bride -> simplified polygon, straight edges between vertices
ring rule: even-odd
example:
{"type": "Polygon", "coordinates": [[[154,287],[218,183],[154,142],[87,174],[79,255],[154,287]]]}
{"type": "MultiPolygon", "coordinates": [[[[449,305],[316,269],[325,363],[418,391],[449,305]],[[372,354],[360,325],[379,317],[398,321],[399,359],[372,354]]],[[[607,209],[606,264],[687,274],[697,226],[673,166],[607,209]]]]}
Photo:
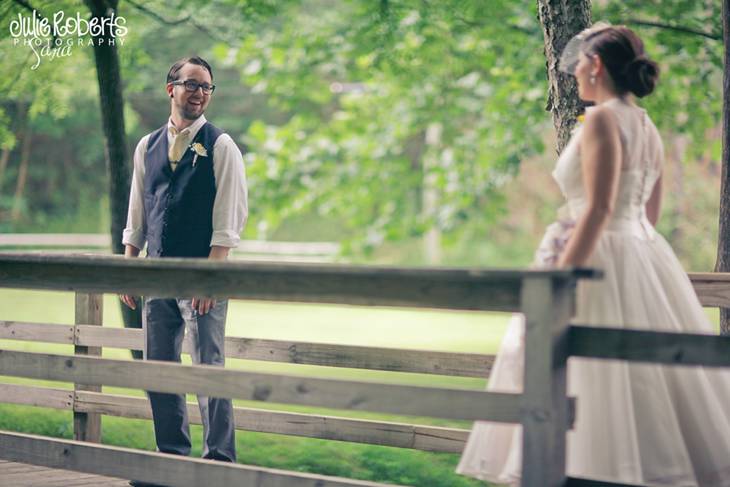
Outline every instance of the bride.
{"type": "MultiPolygon", "coordinates": [[[[535,266],[577,266],[603,269],[604,279],[578,284],[575,322],[592,325],[694,333],[716,333],[704,313],[689,280],[669,245],[654,229],[660,213],[663,146],[657,130],[645,111],[634,104],[632,95],[642,97],[652,93],[659,75],[657,64],[646,57],[641,39],[629,28],[601,23],[577,35],[566,47],[560,61],[560,69],[576,77],[581,100],[594,102],[559,159],[553,174],[567,201],[559,221],[549,226],[535,257],[535,266]]],[[[654,486],[699,487],[730,487],[730,374],[711,369],[571,358],[568,369],[568,394],[577,397],[576,421],[567,438],[567,471],[570,476],[654,486]]],[[[456,472],[492,482],[520,485],[522,447],[521,426],[476,421],[456,472]]],[[[524,319],[516,314],[510,323],[489,380],[488,391],[521,392],[522,386],[524,339],[524,319]]]]}

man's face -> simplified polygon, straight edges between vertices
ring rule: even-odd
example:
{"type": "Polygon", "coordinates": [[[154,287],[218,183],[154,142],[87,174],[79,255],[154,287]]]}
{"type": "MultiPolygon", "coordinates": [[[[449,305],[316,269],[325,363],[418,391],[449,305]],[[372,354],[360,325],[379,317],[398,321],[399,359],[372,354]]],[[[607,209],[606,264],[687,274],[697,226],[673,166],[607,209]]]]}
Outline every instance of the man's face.
{"type": "MultiPolygon", "coordinates": [[[[172,108],[183,118],[189,120],[194,120],[200,117],[205,111],[210,100],[211,94],[205,94],[199,86],[194,92],[190,92],[182,85],[174,85],[168,82],[167,87],[168,95],[172,97],[172,108]]],[[[209,72],[205,67],[195,64],[187,63],[179,71],[177,77],[177,81],[194,81],[200,84],[205,83],[212,84],[212,80],[209,72]]]]}

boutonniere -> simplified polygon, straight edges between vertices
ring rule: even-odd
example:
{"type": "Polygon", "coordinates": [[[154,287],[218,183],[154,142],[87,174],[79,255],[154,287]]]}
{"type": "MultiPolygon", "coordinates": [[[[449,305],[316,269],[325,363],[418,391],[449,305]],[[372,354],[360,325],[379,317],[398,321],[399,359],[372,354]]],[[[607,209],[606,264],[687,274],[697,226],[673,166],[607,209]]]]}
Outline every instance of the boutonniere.
{"type": "Polygon", "coordinates": [[[195,167],[197,160],[198,156],[205,157],[209,156],[208,155],[207,151],[205,148],[201,143],[197,142],[192,144],[191,144],[190,148],[195,154],[192,162],[192,166],[195,167]]]}

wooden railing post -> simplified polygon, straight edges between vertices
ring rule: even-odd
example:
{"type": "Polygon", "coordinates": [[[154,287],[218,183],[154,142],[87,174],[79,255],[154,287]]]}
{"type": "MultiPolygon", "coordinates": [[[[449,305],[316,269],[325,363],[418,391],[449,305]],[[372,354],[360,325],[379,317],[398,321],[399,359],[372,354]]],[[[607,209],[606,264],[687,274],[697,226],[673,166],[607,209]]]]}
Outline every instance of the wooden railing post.
{"type": "Polygon", "coordinates": [[[562,487],[566,479],[566,434],[570,426],[569,405],[566,386],[567,378],[567,362],[568,322],[573,313],[574,280],[570,279],[553,279],[549,275],[524,278],[521,294],[522,311],[525,315],[525,352],[524,389],[522,398],[523,452],[522,487],[562,487]]]}
{"type": "MultiPolygon", "coordinates": [[[[74,440],[101,443],[101,415],[97,413],[76,412],[76,391],[82,391],[101,392],[101,386],[91,385],[74,384],[74,440]]],[[[103,311],[103,294],[75,293],[75,325],[102,325],[103,311]]],[[[74,345],[75,354],[82,355],[101,356],[102,347],[94,347],[74,345]]],[[[74,341],[78,343],[77,336],[78,332],[76,327],[74,341]]]]}

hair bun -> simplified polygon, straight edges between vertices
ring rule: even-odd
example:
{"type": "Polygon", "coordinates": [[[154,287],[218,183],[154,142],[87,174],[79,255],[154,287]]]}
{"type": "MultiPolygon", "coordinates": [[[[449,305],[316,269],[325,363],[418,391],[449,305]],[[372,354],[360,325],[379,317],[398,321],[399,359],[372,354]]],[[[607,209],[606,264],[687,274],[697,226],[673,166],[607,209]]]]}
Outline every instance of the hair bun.
{"type": "Polygon", "coordinates": [[[652,93],[657,83],[659,75],[659,68],[657,64],[643,55],[640,55],[626,65],[623,74],[625,88],[640,98],[652,93]]]}

